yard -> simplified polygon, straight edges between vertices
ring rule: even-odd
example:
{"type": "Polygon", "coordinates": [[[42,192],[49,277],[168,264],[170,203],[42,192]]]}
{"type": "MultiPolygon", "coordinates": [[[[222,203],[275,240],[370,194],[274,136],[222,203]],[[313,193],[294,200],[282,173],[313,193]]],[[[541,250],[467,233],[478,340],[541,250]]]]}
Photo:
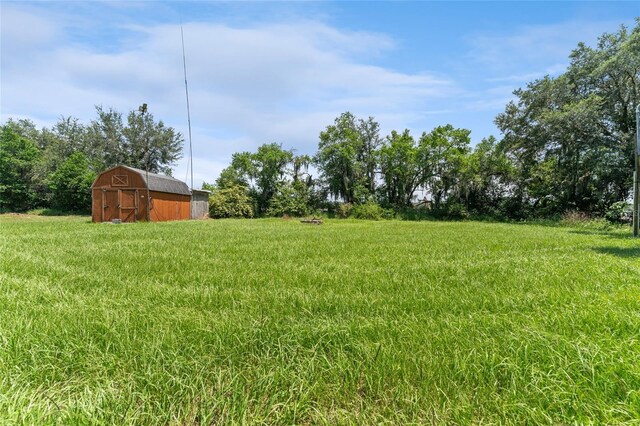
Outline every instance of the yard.
{"type": "Polygon", "coordinates": [[[86,217],[47,218],[31,216],[1,216],[0,227],[0,424],[214,424],[229,423],[299,424],[410,424],[638,423],[640,418],[640,244],[630,238],[630,231],[469,222],[329,221],[319,227],[282,219],[198,221],[112,225],[90,223],[86,217]]]}

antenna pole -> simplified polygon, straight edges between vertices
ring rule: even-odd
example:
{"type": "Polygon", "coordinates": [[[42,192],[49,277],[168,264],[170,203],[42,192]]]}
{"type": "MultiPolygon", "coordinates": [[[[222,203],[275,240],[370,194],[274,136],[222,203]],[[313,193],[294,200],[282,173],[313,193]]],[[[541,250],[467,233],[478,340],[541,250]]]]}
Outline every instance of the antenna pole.
{"type": "Polygon", "coordinates": [[[149,178],[148,172],[149,166],[149,138],[147,132],[145,121],[145,114],[147,111],[147,104],[143,102],[143,105],[139,107],[139,111],[141,114],[142,127],[142,131],[145,141],[145,173],[147,198],[146,201],[147,205],[146,212],[146,218],[147,222],[150,222],[150,201],[149,178]]]}
{"type": "Polygon", "coordinates": [[[634,154],[634,165],[635,169],[634,176],[633,209],[633,237],[639,237],[640,219],[640,211],[639,213],[640,205],[640,163],[640,103],[636,107],[636,148],[634,154]]]}
{"type": "Polygon", "coordinates": [[[182,44],[183,64],[184,78],[186,99],[188,122],[189,150],[190,178],[191,176],[190,183],[191,183],[190,188],[193,189],[193,170],[192,147],[192,136],[190,114],[190,108],[189,99],[187,78],[186,63],[184,40],[183,28],[181,23],[181,38],[182,44]]]}

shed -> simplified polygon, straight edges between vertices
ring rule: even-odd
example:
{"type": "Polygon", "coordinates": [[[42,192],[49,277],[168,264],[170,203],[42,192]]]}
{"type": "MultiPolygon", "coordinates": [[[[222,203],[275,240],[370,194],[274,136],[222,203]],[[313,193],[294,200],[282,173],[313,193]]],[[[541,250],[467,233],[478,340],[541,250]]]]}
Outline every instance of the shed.
{"type": "Polygon", "coordinates": [[[124,222],[147,221],[147,205],[149,205],[150,221],[186,220],[191,217],[190,211],[191,193],[188,187],[184,182],[169,176],[153,173],[147,173],[143,170],[125,166],[116,166],[101,173],[92,186],[92,222],[109,222],[116,218],[124,222]]]}
{"type": "Polygon", "coordinates": [[[191,189],[191,219],[200,219],[208,217],[209,207],[209,197],[212,191],[205,190],[201,190],[191,189]]]}

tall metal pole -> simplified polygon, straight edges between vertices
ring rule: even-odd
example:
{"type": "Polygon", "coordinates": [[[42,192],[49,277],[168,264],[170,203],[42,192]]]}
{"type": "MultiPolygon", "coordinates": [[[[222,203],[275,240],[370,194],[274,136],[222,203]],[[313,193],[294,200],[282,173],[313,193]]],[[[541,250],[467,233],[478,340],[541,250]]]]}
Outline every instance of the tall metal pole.
{"type": "Polygon", "coordinates": [[[184,78],[186,98],[188,121],[189,145],[189,160],[191,177],[190,184],[191,182],[190,188],[193,189],[193,170],[192,147],[192,136],[190,114],[190,109],[188,87],[187,81],[186,60],[184,41],[183,28],[181,24],[181,39],[182,43],[183,63],[184,78]]]}
{"type": "Polygon", "coordinates": [[[146,201],[147,205],[146,212],[146,218],[147,222],[150,222],[150,201],[149,178],[149,174],[148,170],[149,166],[149,140],[146,128],[145,119],[145,114],[147,111],[147,104],[143,102],[143,105],[138,109],[141,113],[142,124],[142,128],[143,136],[145,140],[145,167],[147,200],[146,201]]]}
{"type": "Polygon", "coordinates": [[[634,163],[635,167],[634,180],[633,212],[633,236],[638,238],[639,230],[639,219],[640,221],[639,213],[640,191],[640,183],[638,182],[640,179],[640,103],[636,107],[636,145],[634,163]]]}

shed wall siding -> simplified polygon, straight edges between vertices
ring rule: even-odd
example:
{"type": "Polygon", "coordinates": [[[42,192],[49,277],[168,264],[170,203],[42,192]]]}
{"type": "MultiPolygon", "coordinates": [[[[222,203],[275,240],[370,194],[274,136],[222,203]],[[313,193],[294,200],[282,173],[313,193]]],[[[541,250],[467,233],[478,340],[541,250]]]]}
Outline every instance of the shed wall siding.
{"type": "Polygon", "coordinates": [[[151,221],[161,221],[182,220],[186,220],[190,218],[190,196],[177,194],[171,194],[151,191],[151,221]]]}
{"type": "MultiPolygon", "coordinates": [[[[92,221],[97,222],[111,221],[113,219],[120,219],[124,221],[147,221],[147,189],[146,184],[139,174],[124,167],[117,167],[100,174],[92,186],[92,221]],[[114,176],[126,176],[126,179],[114,178],[114,176]],[[122,183],[126,180],[126,185],[122,183]]],[[[149,191],[151,202],[150,221],[186,220],[190,218],[190,196],[188,195],[149,191]]]]}
{"type": "Polygon", "coordinates": [[[208,201],[209,199],[209,193],[207,192],[193,191],[191,198],[191,219],[199,219],[208,217],[209,205],[208,201]]]}

